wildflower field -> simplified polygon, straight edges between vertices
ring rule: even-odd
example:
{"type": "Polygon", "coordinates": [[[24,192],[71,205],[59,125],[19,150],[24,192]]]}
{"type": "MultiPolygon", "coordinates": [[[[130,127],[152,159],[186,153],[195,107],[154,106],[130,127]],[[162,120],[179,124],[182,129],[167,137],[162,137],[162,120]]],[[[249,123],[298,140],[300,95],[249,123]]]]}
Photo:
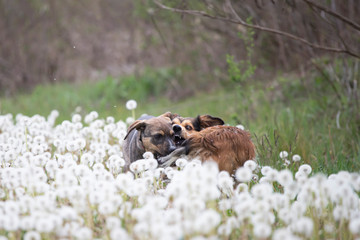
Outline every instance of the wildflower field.
{"type": "MultiPolygon", "coordinates": [[[[75,113],[71,119],[55,124],[59,112],[55,110],[47,117],[36,115],[31,117],[20,114],[15,115],[7,114],[0,117],[0,239],[123,239],[329,239],[360,239],[360,174],[343,171],[327,176],[319,173],[313,174],[311,166],[303,163],[301,156],[283,151],[279,153],[279,160],[292,168],[276,169],[270,166],[260,166],[256,161],[249,161],[232,176],[225,172],[219,172],[216,164],[212,162],[202,163],[195,159],[179,158],[173,168],[158,168],[158,163],[150,153],[145,153],[143,159],[131,164],[130,168],[133,172],[123,172],[122,144],[128,124],[110,117],[101,120],[95,111],[83,116],[75,113]]],[[[129,118],[128,123],[134,120],[129,118]]]]}

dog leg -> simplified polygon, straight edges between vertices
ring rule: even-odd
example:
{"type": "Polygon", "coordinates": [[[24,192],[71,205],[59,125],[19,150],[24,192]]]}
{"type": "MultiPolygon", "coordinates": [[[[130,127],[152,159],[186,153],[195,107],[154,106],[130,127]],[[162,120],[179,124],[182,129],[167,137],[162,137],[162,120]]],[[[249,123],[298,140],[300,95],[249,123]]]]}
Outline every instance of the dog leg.
{"type": "Polygon", "coordinates": [[[165,168],[171,166],[181,155],[186,154],[186,149],[185,147],[181,147],[177,149],[173,151],[173,152],[166,156],[162,157],[158,159],[159,166],[165,168]]]}

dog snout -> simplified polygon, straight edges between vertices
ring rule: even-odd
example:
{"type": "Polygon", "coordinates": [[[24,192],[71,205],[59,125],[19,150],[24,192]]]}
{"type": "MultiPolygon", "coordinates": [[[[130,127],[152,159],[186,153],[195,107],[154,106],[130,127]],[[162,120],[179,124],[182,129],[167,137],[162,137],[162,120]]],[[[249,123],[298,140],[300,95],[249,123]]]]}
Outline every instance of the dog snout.
{"type": "Polygon", "coordinates": [[[176,125],[173,126],[173,130],[176,134],[177,133],[181,132],[181,126],[176,124],[176,125]]]}

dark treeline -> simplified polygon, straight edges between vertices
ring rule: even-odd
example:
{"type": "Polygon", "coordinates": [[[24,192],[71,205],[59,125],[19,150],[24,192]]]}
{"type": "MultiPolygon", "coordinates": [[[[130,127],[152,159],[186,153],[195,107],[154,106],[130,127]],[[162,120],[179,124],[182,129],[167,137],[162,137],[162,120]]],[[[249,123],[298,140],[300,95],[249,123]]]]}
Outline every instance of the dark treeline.
{"type": "Polygon", "coordinates": [[[178,68],[181,72],[181,79],[169,79],[169,88],[172,96],[180,97],[191,94],[194,88],[211,88],[228,79],[226,55],[233,55],[235,61],[249,60],[257,66],[256,74],[270,76],[278,71],[304,71],[312,66],[312,59],[321,57],[330,60],[348,55],[335,53],[311,47],[299,41],[256,29],[250,30],[242,25],[218,19],[241,19],[251,24],[290,33],[317,45],[338,49],[347,49],[360,56],[359,31],[356,27],[360,22],[360,2],[355,0],[329,0],[313,1],[325,9],[311,5],[307,0],[277,0],[209,1],[160,1],[163,5],[182,10],[195,10],[205,12],[216,19],[184,13],[176,13],[162,8],[152,1],[142,0],[33,0],[29,1],[17,0],[0,0],[0,94],[9,96],[23,89],[30,89],[37,84],[61,81],[75,82],[101,79],[108,75],[117,76],[141,72],[146,67],[156,68],[163,67],[178,68]],[[252,30],[255,35],[249,35],[252,30]]]}

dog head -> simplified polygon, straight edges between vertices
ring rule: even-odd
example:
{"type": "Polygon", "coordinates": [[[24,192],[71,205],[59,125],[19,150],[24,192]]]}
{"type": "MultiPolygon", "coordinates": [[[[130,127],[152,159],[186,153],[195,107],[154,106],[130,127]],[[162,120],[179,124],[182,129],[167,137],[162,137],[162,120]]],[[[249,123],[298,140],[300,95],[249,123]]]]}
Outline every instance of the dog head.
{"type": "Polygon", "coordinates": [[[177,148],[173,139],[174,133],[172,128],[172,124],[171,119],[162,115],[161,116],[148,119],[144,120],[137,120],[129,127],[127,135],[126,134],[125,139],[128,137],[129,133],[136,129],[139,133],[139,139],[140,143],[146,152],[147,151],[152,152],[156,158],[168,155],[177,148]]]}
{"type": "Polygon", "coordinates": [[[208,115],[200,115],[195,118],[184,118],[179,116],[175,116],[172,120],[172,126],[174,133],[174,141],[176,145],[176,146],[180,146],[187,139],[193,134],[202,130],[203,129],[213,126],[219,125],[223,125],[224,121],[222,119],[208,115]]]}

